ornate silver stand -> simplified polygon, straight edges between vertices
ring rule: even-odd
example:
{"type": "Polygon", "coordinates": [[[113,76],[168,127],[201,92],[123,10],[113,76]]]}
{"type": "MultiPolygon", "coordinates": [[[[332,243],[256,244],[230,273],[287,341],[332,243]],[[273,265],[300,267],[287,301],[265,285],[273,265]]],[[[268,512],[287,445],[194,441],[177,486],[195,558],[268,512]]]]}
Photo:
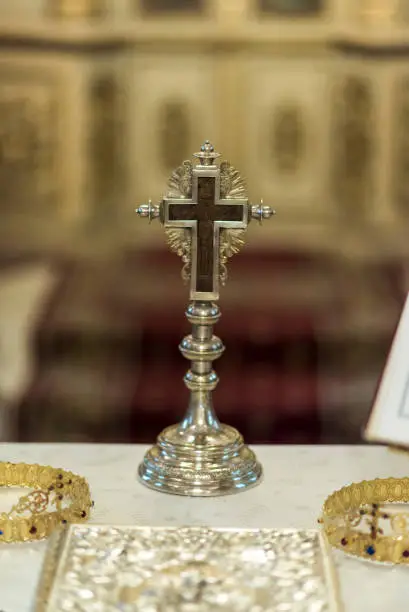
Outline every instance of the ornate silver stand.
{"type": "Polygon", "coordinates": [[[256,484],[262,475],[262,469],[253,452],[245,445],[239,432],[233,428],[219,422],[213,409],[212,392],[218,383],[218,378],[212,367],[212,361],[220,357],[225,348],[221,340],[213,335],[213,325],[220,319],[220,311],[217,305],[209,302],[192,302],[185,313],[192,326],[192,334],[185,337],[179,347],[184,357],[191,360],[191,367],[183,379],[190,392],[189,406],[183,421],[164,430],[157,439],[157,445],[149,450],[139,468],[139,476],[146,485],[164,492],[176,494],[196,496],[208,496],[232,493],[256,484]]]}
{"type": "Polygon", "coordinates": [[[213,334],[213,327],[220,319],[220,311],[215,302],[219,296],[219,281],[222,285],[226,278],[226,261],[244,245],[243,235],[252,217],[261,221],[274,213],[267,205],[249,206],[243,182],[237,171],[225,162],[219,167],[213,162],[218,157],[208,140],[196,156],[201,162],[193,168],[190,162],[186,162],[174,172],[169,183],[171,190],[159,205],[141,205],[137,210],[138,214],[149,219],[159,218],[165,227],[171,248],[181,256],[184,262],[183,277],[190,282],[190,304],[186,312],[187,319],[192,325],[192,333],[184,338],[179,347],[184,357],[191,361],[191,367],[183,379],[190,392],[189,406],[182,423],[167,428],[159,435],[156,445],[147,452],[138,472],[142,482],[150,488],[167,493],[194,496],[213,496],[233,493],[256,485],[261,479],[262,469],[253,452],[246,446],[240,433],[232,427],[220,423],[213,409],[212,392],[219,382],[211,363],[223,354],[224,346],[221,340],[213,334]]]}

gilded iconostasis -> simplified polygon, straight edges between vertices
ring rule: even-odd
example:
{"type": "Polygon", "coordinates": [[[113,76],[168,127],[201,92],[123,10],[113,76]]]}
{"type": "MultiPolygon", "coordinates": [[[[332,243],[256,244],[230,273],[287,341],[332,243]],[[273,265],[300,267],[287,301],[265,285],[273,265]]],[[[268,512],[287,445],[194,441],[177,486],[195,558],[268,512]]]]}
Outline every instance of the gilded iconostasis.
{"type": "MultiPolygon", "coordinates": [[[[388,0],[120,0],[16,0],[0,7],[0,204],[1,210],[0,245],[4,283],[12,282],[14,266],[51,266],[57,287],[50,298],[47,290],[41,314],[20,329],[30,330],[32,367],[17,395],[9,398],[15,418],[10,435],[36,439],[148,439],[158,428],[157,418],[170,423],[184,401],[172,387],[183,375],[184,364],[177,359],[177,345],[183,335],[183,310],[187,295],[179,278],[179,262],[167,253],[161,228],[139,223],[134,212],[136,204],[162,198],[170,172],[195,152],[203,140],[210,137],[219,151],[246,176],[251,201],[272,204],[278,213],[273,223],[252,227],[252,240],[231,268],[231,277],[222,298],[225,341],[233,347],[221,366],[226,382],[220,393],[221,413],[232,413],[237,426],[256,441],[357,441],[405,294],[408,256],[407,223],[409,132],[408,3],[388,0]],[[249,385],[239,391],[237,381],[250,370],[249,385]],[[235,314],[239,309],[246,323],[235,327],[235,314]],[[259,408],[249,419],[248,405],[259,408]]],[[[23,293],[14,292],[12,312],[17,312],[23,293]]],[[[31,275],[28,271],[25,303],[30,300],[31,275]]]]}

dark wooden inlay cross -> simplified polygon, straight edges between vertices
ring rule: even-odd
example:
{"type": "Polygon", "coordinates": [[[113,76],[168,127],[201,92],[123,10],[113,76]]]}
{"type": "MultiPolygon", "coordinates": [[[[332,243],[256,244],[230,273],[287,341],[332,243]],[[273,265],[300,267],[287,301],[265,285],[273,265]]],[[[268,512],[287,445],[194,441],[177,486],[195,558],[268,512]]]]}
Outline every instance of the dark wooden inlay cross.
{"type": "Polygon", "coordinates": [[[221,200],[216,192],[216,176],[199,176],[197,178],[197,201],[191,200],[186,201],[181,200],[175,201],[171,199],[167,200],[168,210],[167,219],[169,225],[180,226],[196,227],[196,233],[192,235],[195,239],[192,243],[192,251],[196,248],[196,259],[195,282],[192,282],[191,291],[201,293],[214,293],[217,281],[215,269],[215,257],[219,248],[219,227],[245,227],[247,223],[247,200],[221,200]]]}

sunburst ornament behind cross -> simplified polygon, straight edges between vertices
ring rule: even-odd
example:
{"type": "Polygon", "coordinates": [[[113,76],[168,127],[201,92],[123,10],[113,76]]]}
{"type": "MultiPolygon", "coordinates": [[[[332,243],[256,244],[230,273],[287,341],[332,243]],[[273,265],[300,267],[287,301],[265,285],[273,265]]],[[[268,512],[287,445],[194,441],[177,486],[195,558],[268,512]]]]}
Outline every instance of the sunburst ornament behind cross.
{"type": "Polygon", "coordinates": [[[212,361],[221,356],[224,350],[221,340],[212,334],[212,328],[221,316],[215,301],[219,299],[219,287],[225,283],[227,276],[226,264],[229,258],[238,252],[244,244],[245,232],[251,220],[256,218],[260,223],[274,214],[272,208],[261,203],[255,206],[249,203],[244,181],[237,170],[226,160],[219,165],[215,162],[220,156],[208,140],[194,156],[199,162],[195,165],[187,160],[173,172],[169,182],[169,191],[159,204],[143,204],[136,210],[140,216],[152,219],[159,218],[165,229],[171,249],[183,258],[182,277],[190,283],[190,303],[186,315],[193,326],[192,334],[186,337],[179,347],[183,355],[192,362],[184,382],[190,391],[190,402],[187,414],[181,424],[166,429],[159,437],[156,446],[147,453],[138,473],[145,484],[160,491],[188,495],[218,495],[237,491],[257,483],[261,476],[261,466],[236,430],[218,422],[213,410],[211,394],[219,381],[212,367],[212,361]]]}
{"type": "Polygon", "coordinates": [[[171,249],[182,257],[184,264],[182,275],[185,281],[190,280],[190,299],[195,300],[217,300],[219,296],[219,284],[224,284],[227,277],[226,263],[230,257],[239,252],[245,243],[245,231],[251,219],[263,220],[269,218],[275,212],[268,206],[261,205],[253,206],[249,204],[245,182],[238,172],[229,162],[225,161],[218,166],[215,162],[220,156],[209,141],[205,141],[199,152],[193,155],[200,161],[195,167],[190,161],[186,161],[173,172],[169,182],[169,192],[158,205],[141,205],[137,210],[139,215],[151,218],[159,217],[164,226],[171,249]]]}

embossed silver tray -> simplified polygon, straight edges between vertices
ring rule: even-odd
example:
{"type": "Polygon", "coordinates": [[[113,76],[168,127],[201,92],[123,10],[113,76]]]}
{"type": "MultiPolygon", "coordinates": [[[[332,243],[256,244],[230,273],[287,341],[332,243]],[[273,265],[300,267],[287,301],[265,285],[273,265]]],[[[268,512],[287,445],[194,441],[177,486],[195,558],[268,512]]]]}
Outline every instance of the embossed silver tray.
{"type": "Polygon", "coordinates": [[[251,530],[192,528],[159,528],[93,525],[73,525],[53,537],[50,541],[37,594],[35,612],[214,612],[334,612],[340,610],[337,586],[329,550],[320,533],[316,531],[278,530],[251,530]]]}

